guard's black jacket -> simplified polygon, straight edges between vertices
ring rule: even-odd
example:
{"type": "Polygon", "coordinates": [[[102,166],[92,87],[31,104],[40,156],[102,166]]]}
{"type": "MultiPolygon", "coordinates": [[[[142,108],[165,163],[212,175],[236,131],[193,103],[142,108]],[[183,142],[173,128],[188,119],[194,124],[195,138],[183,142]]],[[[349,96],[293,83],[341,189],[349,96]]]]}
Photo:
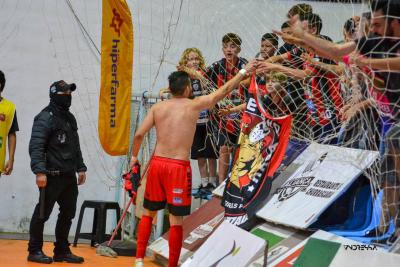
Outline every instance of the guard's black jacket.
{"type": "Polygon", "coordinates": [[[31,168],[34,174],[43,173],[48,174],[58,170],[61,173],[79,172],[87,170],[82,157],[77,129],[77,124],[74,115],[67,110],[62,109],[51,102],[47,107],[42,110],[34,119],[29,147],[29,152],[31,159],[31,168]]]}

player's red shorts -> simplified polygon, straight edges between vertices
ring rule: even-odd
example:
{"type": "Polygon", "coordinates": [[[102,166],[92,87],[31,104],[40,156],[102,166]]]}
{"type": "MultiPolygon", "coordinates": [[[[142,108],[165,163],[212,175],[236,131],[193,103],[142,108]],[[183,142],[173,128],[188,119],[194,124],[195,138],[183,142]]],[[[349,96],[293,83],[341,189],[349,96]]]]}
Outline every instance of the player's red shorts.
{"type": "Polygon", "coordinates": [[[163,209],[166,203],[168,203],[169,212],[176,216],[190,215],[191,201],[192,173],[189,161],[166,158],[165,157],[153,156],[150,163],[148,172],[144,197],[144,208],[153,211],[163,209]]]}

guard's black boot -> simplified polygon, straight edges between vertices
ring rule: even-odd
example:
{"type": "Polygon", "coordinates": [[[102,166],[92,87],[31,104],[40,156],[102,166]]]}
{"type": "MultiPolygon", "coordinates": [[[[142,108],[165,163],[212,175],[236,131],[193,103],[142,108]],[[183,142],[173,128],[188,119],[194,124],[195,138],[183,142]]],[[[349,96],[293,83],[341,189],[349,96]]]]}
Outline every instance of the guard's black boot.
{"type": "Polygon", "coordinates": [[[53,262],[53,259],[44,254],[42,250],[34,252],[29,253],[28,257],[27,258],[28,261],[34,262],[38,263],[49,264],[53,262]]]}
{"type": "Polygon", "coordinates": [[[82,263],[84,262],[84,258],[73,254],[69,252],[70,253],[60,254],[55,254],[53,258],[54,261],[57,262],[77,263],[82,263]]]}

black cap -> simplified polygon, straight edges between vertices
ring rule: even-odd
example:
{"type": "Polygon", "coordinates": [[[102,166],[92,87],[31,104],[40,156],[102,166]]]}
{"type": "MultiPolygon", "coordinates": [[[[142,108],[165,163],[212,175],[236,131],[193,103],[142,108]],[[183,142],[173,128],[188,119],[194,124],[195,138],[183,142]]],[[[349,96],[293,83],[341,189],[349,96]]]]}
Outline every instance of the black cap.
{"type": "Polygon", "coordinates": [[[76,86],[74,83],[68,84],[63,80],[61,80],[53,83],[50,87],[50,94],[55,94],[59,92],[75,91],[76,90],[76,86]]]}

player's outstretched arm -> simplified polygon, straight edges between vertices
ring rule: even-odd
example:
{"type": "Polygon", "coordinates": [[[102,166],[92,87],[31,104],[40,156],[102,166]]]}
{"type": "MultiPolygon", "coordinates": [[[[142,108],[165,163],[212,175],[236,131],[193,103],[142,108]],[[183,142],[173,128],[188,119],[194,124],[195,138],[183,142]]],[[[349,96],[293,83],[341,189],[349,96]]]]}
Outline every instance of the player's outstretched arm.
{"type": "Polygon", "coordinates": [[[301,23],[298,18],[297,18],[291,27],[293,34],[293,36],[304,41],[302,42],[315,50],[316,54],[333,60],[337,60],[344,56],[349,54],[356,49],[356,42],[349,42],[342,44],[336,44],[332,42],[318,37],[303,30],[301,23]]]}
{"type": "Polygon", "coordinates": [[[222,86],[215,91],[208,95],[203,96],[193,99],[194,108],[198,110],[207,109],[214,107],[216,103],[217,103],[229,94],[232,90],[238,86],[241,81],[254,72],[256,68],[258,63],[256,60],[252,60],[230,80],[222,86]]]}

